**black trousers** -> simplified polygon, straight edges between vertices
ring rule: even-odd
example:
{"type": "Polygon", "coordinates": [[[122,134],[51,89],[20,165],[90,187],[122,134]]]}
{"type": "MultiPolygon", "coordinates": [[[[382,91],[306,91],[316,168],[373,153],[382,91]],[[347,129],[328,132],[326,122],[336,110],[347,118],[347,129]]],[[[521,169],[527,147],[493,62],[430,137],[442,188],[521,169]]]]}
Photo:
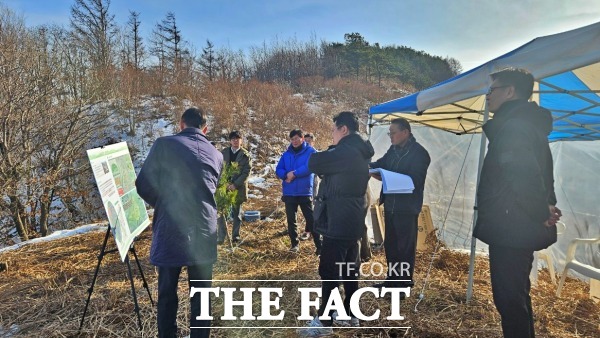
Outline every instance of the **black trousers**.
{"type": "MultiPolygon", "coordinates": [[[[177,326],[176,321],[178,305],[177,287],[182,267],[158,267],[158,296],[157,313],[158,333],[160,338],[177,338],[177,326]]],[[[200,329],[191,329],[190,338],[208,338],[210,335],[210,320],[200,321],[195,319],[200,313],[200,297],[197,292],[190,301],[191,314],[190,321],[190,327],[207,327],[200,329]]],[[[210,287],[212,283],[212,264],[187,266],[189,287],[210,287]],[[189,281],[191,280],[205,280],[203,281],[189,281]]]]}
{"type": "Polygon", "coordinates": [[[324,237],[323,240],[319,265],[319,273],[322,280],[322,298],[318,316],[322,316],[333,289],[337,288],[341,282],[344,288],[344,307],[347,314],[352,315],[350,308],[350,300],[354,292],[358,290],[358,281],[360,270],[360,240],[341,240],[324,237]]]}
{"type": "Polygon", "coordinates": [[[292,246],[296,246],[299,242],[298,237],[298,232],[296,220],[298,208],[299,206],[306,221],[306,228],[311,230],[313,241],[318,251],[321,247],[321,242],[320,235],[314,232],[314,221],[312,201],[309,196],[284,196],[285,208],[288,228],[288,232],[292,246]]]}
{"type": "Polygon", "coordinates": [[[418,229],[418,214],[402,213],[385,212],[385,232],[384,247],[388,266],[387,281],[391,286],[398,287],[414,287],[414,279],[413,281],[418,229]]]}
{"type": "Polygon", "coordinates": [[[360,254],[361,262],[366,262],[370,260],[372,256],[371,247],[368,235],[367,227],[365,226],[362,239],[361,238],[360,254]]]}
{"type": "Polygon", "coordinates": [[[491,279],[494,303],[501,316],[502,326],[504,337],[517,338],[531,338],[535,337],[532,307],[531,303],[529,274],[532,268],[533,256],[533,251],[528,249],[521,249],[490,245],[489,248],[489,258],[491,279]]]}

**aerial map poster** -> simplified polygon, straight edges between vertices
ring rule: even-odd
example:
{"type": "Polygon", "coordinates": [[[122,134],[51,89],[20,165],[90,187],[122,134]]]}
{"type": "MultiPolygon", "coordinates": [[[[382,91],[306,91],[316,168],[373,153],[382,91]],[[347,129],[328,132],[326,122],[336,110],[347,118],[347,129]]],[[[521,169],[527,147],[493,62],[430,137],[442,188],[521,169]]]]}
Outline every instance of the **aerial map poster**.
{"type": "Polygon", "coordinates": [[[87,150],[88,156],[92,169],[110,225],[122,261],[124,261],[129,248],[135,237],[141,233],[150,223],[144,202],[137,193],[135,186],[136,175],[126,142],[122,142],[99,148],[87,150]]]}

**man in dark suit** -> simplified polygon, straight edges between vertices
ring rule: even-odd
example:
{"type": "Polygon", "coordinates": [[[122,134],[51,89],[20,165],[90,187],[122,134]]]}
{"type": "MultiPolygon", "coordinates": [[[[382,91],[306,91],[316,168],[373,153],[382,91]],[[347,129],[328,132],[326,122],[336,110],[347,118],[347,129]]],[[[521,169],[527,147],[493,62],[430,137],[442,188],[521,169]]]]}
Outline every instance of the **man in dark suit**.
{"type": "MultiPolygon", "coordinates": [[[[237,195],[235,203],[232,207],[231,216],[233,220],[232,241],[237,242],[241,241],[240,233],[241,221],[241,204],[247,200],[248,180],[252,165],[249,152],[242,147],[242,134],[238,131],[233,131],[229,134],[230,146],[222,150],[223,159],[226,166],[237,162],[238,169],[238,173],[232,177],[227,187],[229,191],[237,190],[237,195]]],[[[220,216],[218,220],[219,229],[218,230],[218,240],[219,244],[223,243],[227,234],[226,221],[224,216],[220,216]]]]}
{"type": "MultiPolygon", "coordinates": [[[[222,154],[206,139],[207,126],[204,112],[196,108],[189,108],[183,114],[180,121],[181,132],[175,135],[158,138],[152,147],[136,180],[137,193],[155,209],[153,220],[153,235],[150,253],[150,262],[158,268],[158,304],[157,319],[159,337],[176,337],[177,331],[176,319],[178,306],[177,287],[182,267],[187,267],[189,283],[189,287],[206,288],[211,286],[212,268],[217,256],[217,211],[214,195],[223,163],[222,154]]],[[[200,295],[196,294],[191,300],[191,310],[190,327],[205,327],[191,330],[191,337],[210,337],[210,321],[199,321],[195,319],[200,313],[200,295]]]]}

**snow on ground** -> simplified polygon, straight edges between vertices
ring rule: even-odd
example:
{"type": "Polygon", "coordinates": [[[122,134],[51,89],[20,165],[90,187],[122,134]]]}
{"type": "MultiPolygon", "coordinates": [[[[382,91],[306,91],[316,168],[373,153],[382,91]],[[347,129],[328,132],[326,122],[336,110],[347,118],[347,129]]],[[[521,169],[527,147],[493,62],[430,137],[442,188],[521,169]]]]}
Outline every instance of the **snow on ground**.
{"type": "Polygon", "coordinates": [[[264,170],[262,176],[253,176],[249,178],[248,183],[258,188],[262,189],[266,189],[271,186],[273,185],[273,183],[266,180],[264,176],[269,173],[268,167],[265,168],[268,170],[264,170]]]}
{"type": "Polygon", "coordinates": [[[12,337],[19,332],[19,326],[15,324],[12,324],[10,328],[6,329],[0,326],[0,337],[6,337],[4,338],[12,337]]]}
{"type": "MultiPolygon", "coordinates": [[[[31,240],[22,242],[17,244],[0,249],[0,253],[5,251],[9,251],[14,250],[26,245],[51,241],[75,235],[82,234],[95,231],[106,231],[107,223],[97,223],[85,225],[79,227],[74,229],[56,231],[49,235],[45,237],[36,238],[31,240]]],[[[0,333],[4,332],[0,328],[0,333]]]]}
{"type": "Polygon", "coordinates": [[[306,108],[307,106],[308,110],[314,114],[319,113],[323,110],[320,105],[321,104],[314,102],[310,102],[312,103],[306,103],[306,108]]]}

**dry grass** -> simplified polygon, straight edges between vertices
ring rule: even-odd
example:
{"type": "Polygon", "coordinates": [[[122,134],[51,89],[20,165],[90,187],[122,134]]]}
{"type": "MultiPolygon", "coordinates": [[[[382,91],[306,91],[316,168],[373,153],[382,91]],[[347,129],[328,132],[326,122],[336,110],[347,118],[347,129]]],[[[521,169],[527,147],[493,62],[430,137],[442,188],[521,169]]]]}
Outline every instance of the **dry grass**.
{"type": "MultiPolygon", "coordinates": [[[[156,337],[155,311],[150,302],[134,267],[135,283],[143,327],[141,332],[138,328],[125,267],[115,254],[107,255],[103,261],[82,332],[78,333],[79,324],[104,234],[97,232],[34,245],[25,246],[17,250],[0,254],[0,262],[9,262],[8,270],[0,273],[0,327],[6,330],[15,324],[19,329],[12,337],[156,337]]],[[[245,208],[261,210],[262,215],[271,215],[272,221],[262,221],[245,224],[242,229],[244,240],[234,251],[227,245],[219,247],[219,259],[214,269],[214,279],[219,280],[290,280],[290,282],[214,282],[214,286],[241,287],[271,286],[284,288],[279,307],[287,312],[283,321],[213,321],[213,337],[295,337],[294,329],[247,328],[251,326],[304,326],[303,322],[296,320],[300,311],[297,287],[318,287],[317,261],[312,243],[302,241],[299,255],[288,253],[289,238],[277,234],[285,228],[281,203],[277,203],[278,185],[262,193],[269,197],[261,201],[251,200],[245,208]],[[219,329],[218,326],[247,326],[239,329],[219,329]],[[293,280],[314,280],[314,282],[297,282],[293,280]]],[[[467,305],[465,299],[468,269],[468,256],[443,249],[436,257],[424,298],[414,311],[431,256],[431,252],[420,252],[417,258],[416,279],[418,283],[411,296],[401,305],[401,313],[406,317],[404,321],[381,320],[361,324],[380,328],[336,329],[335,337],[501,337],[499,318],[492,301],[487,260],[479,257],[476,262],[475,293],[472,302],[467,305]],[[403,326],[411,329],[387,328],[403,326]]],[[[545,269],[540,274],[539,286],[532,288],[537,337],[599,337],[600,306],[588,299],[589,286],[585,283],[568,278],[562,298],[557,299],[554,295],[556,289],[551,283],[548,273],[545,269]]],[[[156,300],[157,277],[153,267],[147,262],[151,233],[150,228],[140,236],[135,245],[154,300],[156,300]]],[[[189,303],[183,274],[180,285],[180,308],[178,319],[181,336],[188,334],[187,314],[189,303]]],[[[389,301],[365,295],[360,305],[366,315],[380,308],[382,318],[389,313],[389,301]]],[[[213,304],[213,314],[219,316],[223,313],[222,300],[218,298],[213,304]]],[[[382,251],[373,255],[373,262],[385,263],[382,251]]],[[[255,315],[259,313],[259,300],[257,295],[254,300],[255,315]]],[[[362,287],[371,283],[361,282],[362,287]]]]}

